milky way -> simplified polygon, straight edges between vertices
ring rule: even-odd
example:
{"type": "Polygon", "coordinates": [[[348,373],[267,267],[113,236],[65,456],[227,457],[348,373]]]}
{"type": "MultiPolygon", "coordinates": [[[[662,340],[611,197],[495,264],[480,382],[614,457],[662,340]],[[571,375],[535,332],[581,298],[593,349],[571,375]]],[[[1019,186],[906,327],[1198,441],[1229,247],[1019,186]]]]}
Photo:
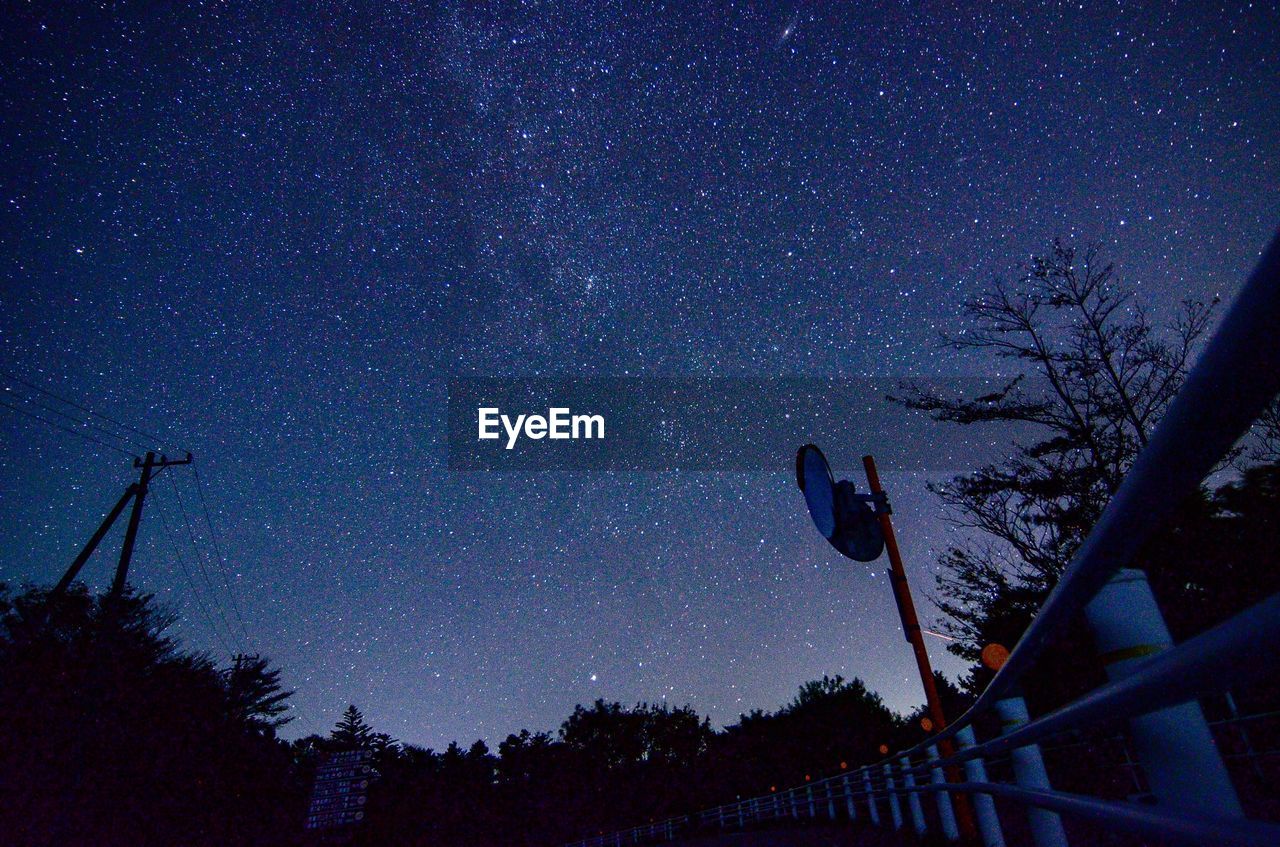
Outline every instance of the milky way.
{"type": "MultiPolygon", "coordinates": [[[[1280,16],[1267,3],[1221,10],[1128,3],[953,9],[937,4],[650,4],[589,2],[372,8],[337,3],[280,14],[266,8],[25,6],[1,23],[0,360],[5,370],[196,454],[235,607],[216,569],[203,581],[181,512],[201,549],[212,549],[190,471],[172,470],[150,499],[132,580],[180,612],[179,634],[198,649],[264,651],[296,690],[294,734],[325,729],[354,701],[380,730],[429,746],[556,726],[578,701],[687,701],[721,725],[748,708],[780,706],[801,682],[827,672],[861,676],[899,710],[922,700],[884,576],[837,559],[807,523],[785,454],[776,473],[451,473],[445,465],[445,383],[451,376],[814,376],[987,374],[993,364],[940,350],[936,333],[956,322],[959,302],[1055,238],[1101,242],[1141,304],[1157,314],[1181,297],[1231,296],[1280,218],[1280,16]]],[[[53,582],[133,475],[127,457],[2,408],[0,578],[53,582]]],[[[922,474],[887,475],[909,573],[925,595],[948,532],[922,474]]],[[[821,440],[840,470],[855,471],[860,444],[855,422],[821,440]]],[[[91,585],[107,585],[118,534],[84,572],[91,585]]],[[[939,664],[951,675],[963,669],[932,642],[939,664]]],[[[20,406],[32,393],[2,379],[20,406]]]]}

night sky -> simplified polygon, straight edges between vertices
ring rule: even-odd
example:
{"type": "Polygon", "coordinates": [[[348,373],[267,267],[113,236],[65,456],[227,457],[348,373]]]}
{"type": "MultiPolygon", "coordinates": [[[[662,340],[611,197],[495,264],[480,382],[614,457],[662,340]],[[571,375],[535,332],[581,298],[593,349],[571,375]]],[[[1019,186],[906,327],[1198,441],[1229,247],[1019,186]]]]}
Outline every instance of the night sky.
{"type": "MultiPolygon", "coordinates": [[[[84,415],[14,381],[15,376],[194,453],[216,536],[210,537],[191,469],[168,470],[149,498],[131,580],[181,614],[176,631],[197,649],[262,651],[283,667],[298,718],[285,734],[327,730],[349,702],[398,739],[434,746],[556,727],[577,703],[599,698],[689,703],[721,725],[747,709],[779,707],[803,681],[829,673],[861,676],[900,711],[923,700],[882,569],[841,561],[810,527],[785,454],[776,473],[452,473],[445,464],[446,380],[456,376],[807,376],[988,375],[994,365],[939,350],[936,332],[956,325],[959,303],[1054,239],[1100,240],[1142,305],[1158,314],[1182,297],[1232,296],[1280,218],[1280,14],[1272,5],[1024,4],[1003,13],[986,4],[582,3],[353,5],[10,4],[0,27],[0,361],[5,403],[66,423],[30,401],[84,415]]],[[[133,476],[128,456],[0,407],[0,579],[53,583],[133,476]]],[[[903,548],[922,608],[947,531],[922,473],[886,474],[903,548]]],[[[856,422],[819,440],[839,470],[852,475],[860,455],[856,422]]],[[[105,588],[120,544],[115,531],[83,576],[105,588]]],[[[135,451],[158,445],[131,431],[126,443],[74,424],[71,429],[135,451]]],[[[936,664],[953,676],[963,668],[932,640],[936,664]]]]}

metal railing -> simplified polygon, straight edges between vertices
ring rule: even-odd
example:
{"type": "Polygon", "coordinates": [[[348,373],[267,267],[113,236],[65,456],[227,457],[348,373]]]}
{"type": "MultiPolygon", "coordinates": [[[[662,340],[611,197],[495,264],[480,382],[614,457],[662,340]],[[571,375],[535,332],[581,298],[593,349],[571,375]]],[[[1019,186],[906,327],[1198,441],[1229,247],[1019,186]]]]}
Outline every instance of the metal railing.
{"type": "Polygon", "coordinates": [[[1197,701],[1273,676],[1280,665],[1280,593],[1174,647],[1142,572],[1124,569],[1145,542],[1199,486],[1280,390],[1280,233],[1273,240],[1102,515],[1000,671],[969,710],[946,729],[914,747],[853,771],[656,823],[575,842],[575,847],[669,842],[691,831],[742,828],[784,818],[861,819],[923,833],[933,824],[951,841],[960,838],[950,795],[969,795],[982,844],[997,847],[1005,842],[993,797],[1027,806],[1031,840],[1039,847],[1060,847],[1068,842],[1059,814],[1090,819],[1110,829],[1186,844],[1233,844],[1271,847],[1280,843],[1280,824],[1246,819],[1197,701]],[[1144,804],[1084,796],[1051,789],[1037,743],[1050,736],[1118,719],[1126,719],[1155,802],[1144,804]],[[1110,681],[1050,713],[1030,720],[1016,686],[1063,626],[1083,614],[1106,664],[1110,681]],[[1005,732],[978,744],[974,736],[974,720],[993,711],[1003,719],[1005,732]],[[994,757],[1008,755],[1013,765],[1014,783],[988,781],[984,765],[994,757]],[[950,756],[939,756],[939,743],[952,738],[960,748],[950,756]],[[965,772],[964,782],[947,781],[946,770],[957,766],[965,772]],[[936,812],[926,820],[922,799],[932,795],[936,812]]]}

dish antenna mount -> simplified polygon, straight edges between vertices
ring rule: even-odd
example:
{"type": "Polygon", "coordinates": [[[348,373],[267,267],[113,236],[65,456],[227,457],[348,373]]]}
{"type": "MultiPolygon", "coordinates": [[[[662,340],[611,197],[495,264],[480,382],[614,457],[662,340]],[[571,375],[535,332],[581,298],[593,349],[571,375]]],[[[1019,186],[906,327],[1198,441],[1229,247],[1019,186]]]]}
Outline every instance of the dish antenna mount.
{"type": "Polygon", "coordinates": [[[847,480],[835,481],[825,456],[816,445],[808,444],[799,449],[796,456],[796,478],[816,528],[841,554],[856,561],[871,562],[881,555],[886,545],[878,515],[892,513],[885,493],[862,494],[847,480]]]}

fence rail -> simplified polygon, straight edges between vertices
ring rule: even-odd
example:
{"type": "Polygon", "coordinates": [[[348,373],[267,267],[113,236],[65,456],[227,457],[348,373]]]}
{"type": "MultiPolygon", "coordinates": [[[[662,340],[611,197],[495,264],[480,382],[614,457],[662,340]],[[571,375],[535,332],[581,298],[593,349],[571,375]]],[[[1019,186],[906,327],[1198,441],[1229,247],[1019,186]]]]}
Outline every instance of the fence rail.
{"type": "Polygon", "coordinates": [[[950,795],[971,796],[983,845],[997,847],[1005,842],[992,798],[999,797],[1028,807],[1031,836],[1037,847],[1060,847],[1068,842],[1058,814],[1091,819],[1114,829],[1186,844],[1280,845],[1280,825],[1245,818],[1197,701],[1275,674],[1280,667],[1280,595],[1272,596],[1180,645],[1172,646],[1142,572],[1123,570],[1144,543],[1198,487],[1280,390],[1280,234],[1276,235],[1102,515],[1004,665],[970,709],[946,729],[918,745],[851,772],[657,823],[574,842],[576,847],[668,842],[694,829],[741,828],[780,818],[867,819],[924,834],[927,823],[919,799],[933,795],[937,824],[950,841],[959,836],[950,795]],[[1156,802],[1141,804],[1069,794],[1051,789],[1037,744],[1049,736],[1119,718],[1127,719],[1156,802]],[[1083,613],[1102,652],[1112,654],[1108,682],[1049,714],[1028,720],[1017,686],[1057,631],[1083,613]],[[1007,732],[977,744],[973,731],[975,720],[993,710],[1006,720],[1007,732]],[[984,763],[1000,754],[1011,757],[1016,784],[987,782],[984,763]],[[944,774],[950,766],[964,766],[965,782],[948,782],[944,774]],[[960,749],[947,757],[938,756],[939,742],[954,738],[960,749]]]}

